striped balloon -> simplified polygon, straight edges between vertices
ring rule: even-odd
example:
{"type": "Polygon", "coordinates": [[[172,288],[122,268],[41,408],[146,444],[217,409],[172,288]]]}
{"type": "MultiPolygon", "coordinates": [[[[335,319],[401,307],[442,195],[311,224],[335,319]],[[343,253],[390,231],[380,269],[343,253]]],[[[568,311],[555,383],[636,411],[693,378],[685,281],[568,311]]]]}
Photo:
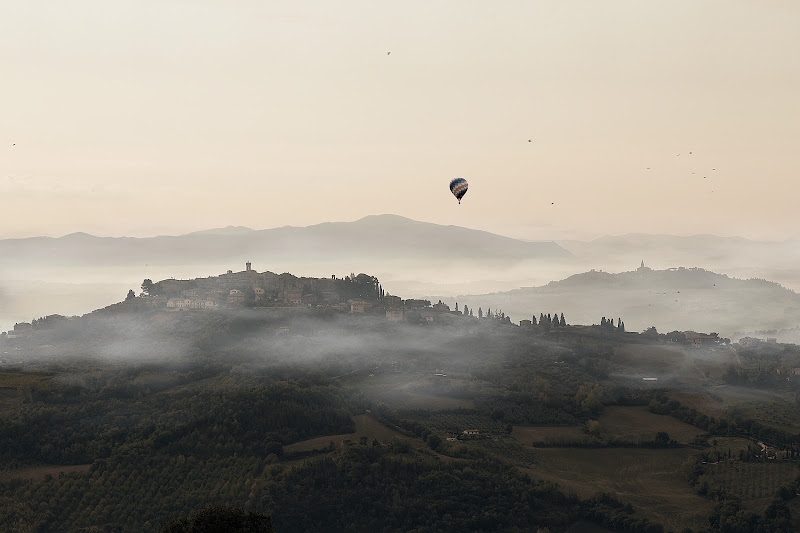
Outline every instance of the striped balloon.
{"type": "Polygon", "coordinates": [[[454,178],[450,183],[450,189],[452,193],[458,200],[460,205],[461,200],[466,193],[468,188],[468,183],[466,179],[462,178],[454,178]]]}

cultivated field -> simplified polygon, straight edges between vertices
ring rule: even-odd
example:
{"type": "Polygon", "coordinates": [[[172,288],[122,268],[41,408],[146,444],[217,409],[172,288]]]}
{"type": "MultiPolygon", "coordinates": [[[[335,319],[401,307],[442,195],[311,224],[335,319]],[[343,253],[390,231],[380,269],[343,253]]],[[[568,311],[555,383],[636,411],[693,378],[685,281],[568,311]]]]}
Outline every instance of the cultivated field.
{"type": "Polygon", "coordinates": [[[774,498],[778,489],[784,484],[794,480],[798,474],[797,463],[785,461],[776,461],[763,463],[747,462],[734,460],[704,465],[704,474],[699,477],[699,483],[707,482],[710,489],[721,489],[728,493],[739,497],[747,508],[755,512],[762,513],[774,498]]]}
{"type": "Polygon", "coordinates": [[[353,416],[356,426],[356,433],[342,434],[318,437],[284,446],[284,452],[288,453],[305,451],[320,450],[327,448],[332,441],[336,447],[342,446],[344,441],[348,440],[357,443],[362,436],[366,436],[370,445],[375,438],[383,444],[394,439],[406,439],[415,447],[426,446],[422,440],[408,437],[383,425],[369,414],[353,416]]]}
{"type": "Polygon", "coordinates": [[[688,408],[694,408],[699,412],[711,417],[717,418],[725,413],[725,407],[722,400],[704,392],[686,392],[670,391],[665,394],[672,400],[678,401],[682,405],[688,408]]]}
{"type": "Polygon", "coordinates": [[[4,409],[15,408],[22,404],[23,396],[23,389],[34,386],[44,388],[51,377],[50,375],[12,372],[0,372],[0,409],[4,409]]]}
{"type": "Polygon", "coordinates": [[[712,510],[712,502],[697,494],[689,485],[681,470],[683,463],[696,451],[684,448],[663,449],[610,448],[598,449],[554,448],[538,448],[536,452],[537,463],[532,469],[525,469],[534,477],[558,483],[565,492],[575,491],[579,497],[586,498],[601,492],[606,492],[616,496],[622,501],[631,503],[639,513],[664,525],[666,530],[679,531],[688,527],[700,531],[708,526],[707,518],[712,510]]]}
{"type": "Polygon", "coordinates": [[[12,479],[20,479],[38,481],[44,480],[47,475],[55,477],[62,473],[81,472],[88,471],[92,464],[85,464],[83,465],[44,465],[31,467],[27,467],[6,471],[0,471],[0,481],[6,481],[12,479]]]}
{"type": "Polygon", "coordinates": [[[409,392],[407,398],[403,404],[403,408],[414,409],[425,409],[435,411],[457,409],[474,409],[474,402],[471,400],[413,392],[409,392]]]}
{"type": "Polygon", "coordinates": [[[542,443],[545,445],[562,446],[571,443],[589,441],[589,436],[579,427],[574,426],[566,427],[538,426],[514,426],[511,434],[516,440],[525,445],[532,445],[542,443]]]}
{"type": "Polygon", "coordinates": [[[670,438],[680,443],[685,444],[693,441],[696,436],[706,433],[696,427],[666,415],[661,415],[650,412],[646,406],[606,406],[598,419],[600,425],[602,437],[609,441],[637,442],[652,441],[658,432],[668,432],[670,438]]]}
{"type": "Polygon", "coordinates": [[[411,373],[376,374],[365,378],[357,383],[357,388],[366,395],[378,401],[384,402],[397,409],[425,409],[430,411],[474,408],[474,402],[469,399],[464,399],[435,393],[440,389],[446,392],[447,388],[462,383],[459,379],[444,378],[442,382],[435,382],[429,374],[411,373]]]}
{"type": "Polygon", "coordinates": [[[678,369],[688,364],[687,358],[680,348],[654,345],[627,344],[615,348],[612,362],[629,371],[637,372],[644,376],[672,374],[678,369]]]}
{"type": "Polygon", "coordinates": [[[729,411],[742,417],[756,420],[762,424],[786,431],[795,433],[800,432],[800,409],[792,393],[784,391],[777,391],[735,386],[718,386],[713,389],[714,394],[720,397],[729,411]]]}

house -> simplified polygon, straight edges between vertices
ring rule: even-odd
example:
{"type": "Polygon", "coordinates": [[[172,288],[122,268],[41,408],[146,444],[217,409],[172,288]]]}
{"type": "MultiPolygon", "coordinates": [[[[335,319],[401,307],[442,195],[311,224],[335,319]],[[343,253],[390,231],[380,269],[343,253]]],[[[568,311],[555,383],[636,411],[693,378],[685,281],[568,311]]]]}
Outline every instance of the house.
{"type": "Polygon", "coordinates": [[[708,334],[691,331],[684,331],[683,333],[687,340],[691,345],[698,346],[708,344],[713,344],[719,342],[719,338],[717,333],[708,334]]]}
{"type": "Polygon", "coordinates": [[[468,429],[463,431],[463,435],[469,437],[476,437],[480,436],[479,434],[479,430],[477,429],[468,429]]]}
{"type": "Polygon", "coordinates": [[[364,313],[370,305],[366,300],[360,299],[352,299],[347,301],[350,305],[350,313],[364,313]]]}
{"type": "Polygon", "coordinates": [[[744,347],[747,346],[755,346],[759,345],[762,341],[762,339],[750,337],[744,337],[739,340],[739,344],[744,347]]]}
{"type": "Polygon", "coordinates": [[[228,303],[239,304],[244,302],[246,298],[244,292],[238,289],[231,289],[229,293],[228,300],[227,298],[228,303]]]}
{"type": "Polygon", "coordinates": [[[519,322],[520,327],[531,327],[532,325],[532,321],[530,320],[524,319],[526,320],[520,320],[520,324],[519,322]]]}
{"type": "Polygon", "coordinates": [[[386,310],[386,318],[390,321],[402,321],[404,317],[404,313],[402,308],[390,308],[386,310]]]}
{"type": "Polygon", "coordinates": [[[402,299],[398,296],[388,295],[384,297],[384,304],[388,307],[398,307],[402,305],[402,299]]]}
{"type": "Polygon", "coordinates": [[[188,298],[169,298],[167,302],[167,307],[170,308],[187,309],[191,307],[191,300],[188,298]]]}
{"type": "Polygon", "coordinates": [[[302,291],[299,289],[289,288],[285,288],[281,293],[281,299],[288,303],[295,304],[302,304],[302,291]]]}

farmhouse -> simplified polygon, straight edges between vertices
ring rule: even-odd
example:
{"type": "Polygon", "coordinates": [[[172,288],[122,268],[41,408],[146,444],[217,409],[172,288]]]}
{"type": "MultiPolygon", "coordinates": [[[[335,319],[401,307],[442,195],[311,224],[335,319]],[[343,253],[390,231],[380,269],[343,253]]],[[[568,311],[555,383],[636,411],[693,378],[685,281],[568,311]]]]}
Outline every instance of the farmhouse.
{"type": "Polygon", "coordinates": [[[709,333],[711,334],[700,333],[693,331],[683,331],[684,334],[687,340],[691,345],[698,346],[708,344],[713,344],[719,342],[719,338],[717,333],[709,333]]]}
{"type": "Polygon", "coordinates": [[[386,318],[390,321],[402,321],[404,314],[402,308],[391,308],[386,310],[386,318]]]}
{"type": "Polygon", "coordinates": [[[352,299],[347,301],[350,305],[350,313],[364,313],[370,305],[366,300],[360,299],[352,299]]]}

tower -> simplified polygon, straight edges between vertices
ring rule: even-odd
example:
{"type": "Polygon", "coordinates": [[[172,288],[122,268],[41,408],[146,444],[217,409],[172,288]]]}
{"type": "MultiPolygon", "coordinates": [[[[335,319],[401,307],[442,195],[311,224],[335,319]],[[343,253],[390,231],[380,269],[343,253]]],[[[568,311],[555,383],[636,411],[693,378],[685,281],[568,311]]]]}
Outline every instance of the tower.
{"type": "Polygon", "coordinates": [[[249,262],[246,262],[246,270],[247,272],[251,272],[251,262],[247,261],[249,262]]]}

